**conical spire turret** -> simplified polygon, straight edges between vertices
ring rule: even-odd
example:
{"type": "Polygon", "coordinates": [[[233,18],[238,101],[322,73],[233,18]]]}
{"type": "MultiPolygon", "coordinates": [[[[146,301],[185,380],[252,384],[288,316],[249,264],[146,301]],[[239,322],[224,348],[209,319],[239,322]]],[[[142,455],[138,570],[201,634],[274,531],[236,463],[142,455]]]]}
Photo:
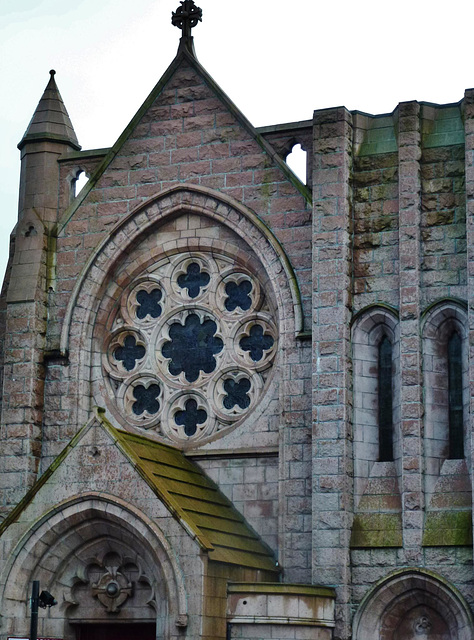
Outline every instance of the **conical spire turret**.
{"type": "Polygon", "coordinates": [[[50,79],[39,102],[28,127],[22,139],[18,145],[19,150],[28,142],[37,142],[47,140],[65,143],[77,150],[81,148],[79,144],[72,124],[54,78],[56,71],[50,70],[50,79]]]}

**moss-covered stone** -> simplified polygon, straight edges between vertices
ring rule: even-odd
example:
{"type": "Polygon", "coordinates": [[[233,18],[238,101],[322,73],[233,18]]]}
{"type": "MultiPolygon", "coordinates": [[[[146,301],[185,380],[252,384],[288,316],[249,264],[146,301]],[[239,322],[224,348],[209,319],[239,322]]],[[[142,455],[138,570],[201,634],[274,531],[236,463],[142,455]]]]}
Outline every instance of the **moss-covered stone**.
{"type": "Polygon", "coordinates": [[[423,541],[423,546],[472,546],[472,510],[454,511],[442,510],[444,511],[430,511],[426,514],[423,541]]]}
{"type": "Polygon", "coordinates": [[[350,544],[351,548],[372,548],[395,547],[402,547],[403,542],[402,537],[402,518],[400,513],[366,513],[362,514],[357,514],[354,519],[350,544]]]}

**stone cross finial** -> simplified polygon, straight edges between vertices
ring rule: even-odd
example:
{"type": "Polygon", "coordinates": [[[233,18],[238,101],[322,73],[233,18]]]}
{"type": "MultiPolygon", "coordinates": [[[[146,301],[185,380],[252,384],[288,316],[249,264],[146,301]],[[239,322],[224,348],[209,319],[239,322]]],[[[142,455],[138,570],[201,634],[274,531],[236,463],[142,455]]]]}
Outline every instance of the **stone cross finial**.
{"type": "Polygon", "coordinates": [[[176,11],[172,13],[172,24],[182,30],[182,38],[191,38],[191,29],[196,26],[199,21],[202,21],[202,9],[196,6],[193,0],[183,0],[180,7],[176,11]]]}

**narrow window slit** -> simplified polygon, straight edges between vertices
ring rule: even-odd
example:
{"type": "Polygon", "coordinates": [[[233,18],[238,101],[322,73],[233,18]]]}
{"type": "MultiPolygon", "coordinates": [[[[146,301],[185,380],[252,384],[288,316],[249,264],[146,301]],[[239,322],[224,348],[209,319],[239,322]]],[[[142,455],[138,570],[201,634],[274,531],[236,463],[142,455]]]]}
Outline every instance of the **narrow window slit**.
{"type": "Polygon", "coordinates": [[[87,183],[89,179],[84,171],[79,171],[76,176],[72,182],[72,198],[76,197],[82,189],[87,183]]]}
{"type": "Polygon", "coordinates": [[[286,158],[286,162],[293,172],[296,174],[303,184],[307,184],[307,152],[303,150],[302,146],[299,143],[293,146],[291,151],[286,158]]]}
{"type": "Polygon", "coordinates": [[[449,416],[449,459],[460,459],[464,458],[463,409],[462,370],[462,342],[458,332],[453,332],[448,342],[448,394],[449,416]]]}
{"type": "Polygon", "coordinates": [[[379,461],[393,461],[393,405],[392,378],[392,345],[387,336],[384,336],[379,344],[378,355],[378,415],[379,437],[379,461]]]}

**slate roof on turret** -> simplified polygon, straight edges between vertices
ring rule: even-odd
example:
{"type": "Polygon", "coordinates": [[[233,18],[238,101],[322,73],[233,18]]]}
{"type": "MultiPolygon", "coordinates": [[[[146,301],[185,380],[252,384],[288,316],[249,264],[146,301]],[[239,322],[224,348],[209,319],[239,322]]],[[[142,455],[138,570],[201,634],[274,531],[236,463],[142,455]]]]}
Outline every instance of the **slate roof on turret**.
{"type": "Polygon", "coordinates": [[[21,150],[27,142],[37,142],[47,140],[51,141],[64,142],[77,150],[81,149],[71,121],[54,78],[56,71],[50,70],[50,79],[47,85],[24,135],[17,147],[21,150]]]}
{"type": "Polygon", "coordinates": [[[184,456],[183,452],[171,446],[151,440],[145,437],[117,429],[107,420],[103,409],[95,408],[94,415],[75,436],[23,498],[0,525],[0,536],[13,522],[17,521],[22,513],[40,490],[83,438],[90,428],[98,426],[104,430],[138,473],[167,508],[169,512],[198,543],[202,550],[207,552],[209,559],[219,562],[273,572],[278,576],[280,570],[271,549],[265,544],[214,482],[204,472],[198,465],[184,456]]]}
{"type": "Polygon", "coordinates": [[[271,145],[257,130],[231,100],[199,62],[195,56],[193,47],[180,46],[177,55],[130,122],[113,146],[109,149],[107,154],[78,196],[65,211],[59,223],[59,233],[64,228],[90,192],[94,189],[101,177],[121,151],[146,113],[165,90],[168,84],[178,70],[183,66],[190,66],[203,79],[205,83],[234,117],[241,127],[249,133],[250,137],[254,139],[261,149],[282,172],[286,178],[302,196],[308,205],[312,206],[312,198],[310,190],[305,186],[271,145]]]}

